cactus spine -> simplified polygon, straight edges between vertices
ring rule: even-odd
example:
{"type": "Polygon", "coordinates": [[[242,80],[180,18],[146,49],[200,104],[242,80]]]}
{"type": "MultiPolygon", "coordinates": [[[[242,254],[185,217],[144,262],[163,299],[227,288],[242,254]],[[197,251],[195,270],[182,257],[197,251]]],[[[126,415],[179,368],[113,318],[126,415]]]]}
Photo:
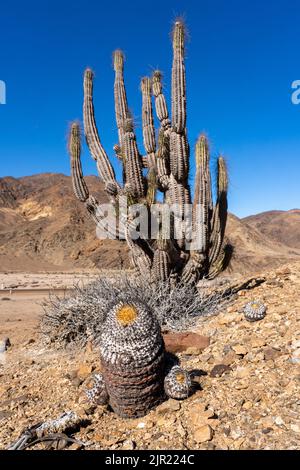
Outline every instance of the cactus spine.
{"type": "MultiPolygon", "coordinates": [[[[93,71],[86,69],[84,80],[84,129],[87,142],[92,156],[96,161],[100,178],[105,184],[105,189],[118,211],[119,197],[126,195],[129,204],[140,203],[150,212],[151,205],[155,203],[157,191],[163,192],[163,203],[175,207],[171,235],[168,240],[160,235],[158,240],[150,240],[134,239],[131,234],[130,220],[125,218],[120,225],[120,233],[124,233],[131,252],[134,267],[150,281],[164,280],[169,276],[189,284],[194,284],[201,278],[213,279],[224,267],[224,238],[227,216],[227,194],[228,180],[225,159],[219,156],[217,172],[217,199],[214,207],[212,197],[209,150],[207,138],[201,134],[196,145],[196,166],[194,200],[192,206],[192,229],[197,235],[198,246],[191,249],[186,246],[190,237],[188,228],[184,224],[180,236],[175,236],[174,229],[178,220],[182,219],[191,204],[191,193],[188,181],[190,152],[186,123],[185,27],[181,21],[176,21],[173,30],[173,50],[171,104],[171,117],[169,114],[166,99],[163,92],[162,75],[158,70],[154,72],[152,78],[145,77],[141,80],[143,140],[146,156],[141,155],[138,148],[133,122],[129,110],[124,79],[124,54],[118,50],[114,52],[114,66],[115,76],[114,91],[116,120],[118,131],[119,143],[113,147],[116,154],[123,164],[123,188],[116,180],[113,168],[101,143],[96,126],[93,102],[93,71]],[[155,108],[160,125],[156,144],[152,102],[154,96],[155,108]]],[[[73,185],[76,197],[86,205],[95,222],[99,223],[97,213],[97,201],[90,195],[83,178],[80,160],[79,129],[75,123],[71,129],[69,152],[70,150],[73,185]]]]}

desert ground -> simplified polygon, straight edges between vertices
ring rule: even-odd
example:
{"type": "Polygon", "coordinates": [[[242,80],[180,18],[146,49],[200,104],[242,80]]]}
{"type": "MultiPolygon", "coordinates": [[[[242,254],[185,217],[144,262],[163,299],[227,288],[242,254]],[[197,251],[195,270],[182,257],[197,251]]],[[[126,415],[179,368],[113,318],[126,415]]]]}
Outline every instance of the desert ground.
{"type": "MultiPolygon", "coordinates": [[[[75,411],[83,420],[74,437],[83,443],[73,443],[67,449],[300,449],[299,397],[300,385],[300,300],[298,295],[300,286],[300,262],[290,264],[262,273],[265,281],[253,289],[241,290],[219,315],[199,320],[196,328],[183,338],[181,334],[169,333],[165,336],[167,349],[179,356],[182,365],[190,371],[194,371],[195,391],[188,399],[181,402],[169,399],[153,410],[144,418],[129,420],[120,419],[106,406],[91,407],[84,399],[83,390],[91,374],[100,368],[97,351],[90,343],[85,350],[59,350],[46,348],[39,333],[39,321],[43,311],[42,302],[48,298],[50,288],[62,296],[76,282],[86,282],[92,278],[90,274],[0,274],[0,339],[9,338],[11,345],[1,354],[0,373],[0,448],[5,449],[18,438],[24,429],[43,421],[56,418],[68,410],[75,411]],[[261,321],[252,323],[245,320],[242,308],[250,300],[262,300],[267,307],[267,316],[261,321]]],[[[60,448],[68,445],[60,440],[60,448]]]]}
{"type": "MultiPolygon", "coordinates": [[[[229,214],[227,236],[235,248],[232,261],[224,276],[241,281],[253,276],[264,281],[252,289],[241,289],[221,311],[218,315],[200,319],[195,328],[186,334],[166,333],[165,340],[167,350],[178,355],[183,366],[194,373],[195,393],[183,402],[168,400],[144,418],[136,420],[122,420],[106,406],[94,407],[85,402],[83,391],[92,374],[100,369],[97,349],[90,343],[86,349],[60,350],[44,345],[40,332],[39,323],[50,293],[61,296],[70,295],[75,284],[84,285],[99,276],[114,276],[128,267],[128,251],[125,245],[115,240],[97,240],[94,226],[74,197],[70,178],[59,174],[43,174],[20,178],[0,178],[0,349],[0,448],[5,449],[15,441],[25,429],[43,421],[56,418],[66,411],[74,411],[83,419],[74,436],[82,444],[74,443],[67,449],[300,449],[299,397],[300,377],[300,302],[299,298],[300,270],[300,210],[273,211],[242,219],[229,214]],[[243,306],[250,300],[259,300],[265,303],[268,313],[263,320],[253,323],[246,321],[243,314],[243,306]],[[3,341],[9,338],[5,349],[3,341]]],[[[102,184],[96,177],[87,177],[87,183],[100,202],[107,200],[102,184]]],[[[68,444],[62,440],[58,446],[63,447],[68,444]]]]}

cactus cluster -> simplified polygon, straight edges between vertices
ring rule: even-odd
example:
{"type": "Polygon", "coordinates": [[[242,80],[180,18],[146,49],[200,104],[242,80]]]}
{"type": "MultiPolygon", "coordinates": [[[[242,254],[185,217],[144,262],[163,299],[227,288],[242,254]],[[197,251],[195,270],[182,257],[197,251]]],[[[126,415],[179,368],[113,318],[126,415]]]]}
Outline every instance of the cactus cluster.
{"type": "MultiPolygon", "coordinates": [[[[99,175],[118,215],[120,204],[120,197],[126,197],[129,205],[138,203],[144,206],[150,214],[151,206],[157,202],[157,191],[163,194],[163,203],[169,207],[177,206],[171,225],[171,236],[167,236],[160,224],[156,239],[133,238],[131,231],[130,217],[120,218],[116,233],[116,237],[124,236],[129,246],[134,267],[145,278],[152,282],[163,281],[171,277],[176,281],[181,280],[187,284],[194,284],[200,279],[205,278],[212,279],[224,269],[226,257],[226,247],[224,237],[227,215],[227,172],[224,158],[220,155],[217,162],[217,199],[214,206],[213,201],[211,183],[209,145],[205,135],[200,135],[196,145],[196,166],[194,199],[192,203],[189,174],[190,148],[187,133],[185,53],[185,27],[181,21],[176,21],[173,30],[173,52],[171,104],[171,117],[169,113],[163,90],[161,71],[154,71],[152,78],[146,77],[141,79],[143,141],[147,156],[142,155],[138,147],[132,116],[129,110],[124,80],[124,54],[119,50],[114,52],[114,63],[115,79],[114,88],[115,110],[119,143],[113,147],[117,157],[123,163],[123,185],[117,181],[113,167],[101,143],[96,124],[93,101],[93,73],[91,69],[86,69],[84,77],[84,100],[83,109],[85,137],[92,156],[96,162],[99,175]],[[174,237],[174,225],[176,220],[182,220],[186,209],[190,205],[192,209],[190,228],[183,229],[182,237],[174,237]],[[194,251],[188,248],[186,243],[190,238],[190,229],[197,233],[199,243],[194,251]],[[156,137],[153,114],[152,99],[154,100],[156,113],[160,126],[156,137]]],[[[98,226],[102,224],[98,201],[90,194],[83,177],[80,157],[81,149],[79,124],[74,122],[71,127],[69,145],[73,185],[76,197],[85,204],[88,211],[98,226]]]]}
{"type": "Polygon", "coordinates": [[[191,381],[188,373],[175,364],[168,373],[167,361],[164,343],[159,324],[152,312],[147,306],[139,301],[126,299],[112,307],[105,320],[99,342],[100,348],[101,374],[94,375],[92,387],[87,388],[86,395],[89,401],[94,404],[102,404],[109,403],[113,410],[120,416],[126,418],[132,418],[145,415],[150,409],[162,402],[166,395],[176,399],[182,399],[187,398],[191,390],[191,381]]]}

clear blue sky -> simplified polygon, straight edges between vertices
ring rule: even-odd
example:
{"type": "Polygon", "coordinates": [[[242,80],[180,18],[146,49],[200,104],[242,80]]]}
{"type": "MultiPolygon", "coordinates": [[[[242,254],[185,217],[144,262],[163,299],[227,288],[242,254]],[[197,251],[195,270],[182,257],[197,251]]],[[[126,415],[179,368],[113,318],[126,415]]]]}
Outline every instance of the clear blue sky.
{"type": "MultiPolygon", "coordinates": [[[[126,55],[126,78],[129,101],[140,130],[141,114],[139,84],[140,78],[157,67],[164,71],[167,95],[170,91],[171,47],[170,36],[171,24],[177,15],[185,15],[190,37],[186,57],[188,96],[188,126],[190,142],[193,148],[198,133],[204,130],[210,137],[213,157],[220,151],[227,156],[230,174],[230,211],[241,216],[272,209],[286,210],[300,206],[300,106],[291,104],[291,83],[300,78],[299,46],[300,42],[300,1],[284,0],[253,1],[237,0],[153,0],[149,3],[138,1],[73,0],[13,1],[1,1],[0,14],[0,80],[5,80],[7,87],[7,105],[0,105],[0,176],[20,176],[43,172],[60,172],[69,174],[69,163],[66,148],[67,124],[74,119],[81,119],[82,95],[82,74],[86,66],[91,66],[96,72],[95,91],[96,116],[102,140],[109,154],[113,155],[112,146],[118,140],[114,118],[112,52],[115,48],[122,48],[126,55]]],[[[85,148],[83,156],[85,174],[95,173],[94,163],[85,148]]]]}

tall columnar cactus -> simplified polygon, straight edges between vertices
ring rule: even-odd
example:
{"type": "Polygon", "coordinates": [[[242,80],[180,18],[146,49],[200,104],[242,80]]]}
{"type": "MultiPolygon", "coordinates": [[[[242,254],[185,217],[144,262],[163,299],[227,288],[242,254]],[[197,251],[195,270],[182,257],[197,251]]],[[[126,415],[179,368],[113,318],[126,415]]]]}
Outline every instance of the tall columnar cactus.
{"type": "MultiPolygon", "coordinates": [[[[203,278],[213,279],[224,268],[225,254],[224,237],[227,215],[227,193],[228,179],[224,158],[220,156],[217,163],[217,199],[214,206],[211,185],[209,145],[205,135],[200,135],[196,145],[196,166],[194,199],[192,203],[189,182],[189,169],[190,149],[187,136],[186,115],[185,31],[182,21],[176,21],[173,30],[172,99],[172,112],[170,118],[162,84],[162,74],[158,71],[154,72],[152,78],[144,77],[141,82],[143,143],[146,151],[146,156],[142,156],[138,148],[132,117],[129,110],[124,80],[124,56],[120,50],[115,51],[114,56],[115,81],[114,86],[115,110],[119,141],[114,147],[115,154],[123,163],[123,186],[118,183],[112,166],[99,138],[95,118],[93,100],[93,72],[87,68],[84,77],[84,131],[91,154],[97,164],[99,175],[120,219],[118,224],[117,237],[125,238],[130,248],[133,264],[140,274],[153,282],[166,279],[171,276],[175,281],[180,279],[189,284],[194,284],[203,278]],[[162,202],[172,209],[170,237],[161,223],[155,239],[136,238],[132,236],[132,219],[128,215],[120,217],[120,197],[127,198],[128,205],[138,203],[143,205],[149,213],[159,190],[163,195],[162,202]],[[175,229],[176,223],[183,218],[192,204],[192,215],[190,227],[186,224],[179,237],[175,229]],[[155,109],[160,126],[156,142],[152,104],[152,95],[154,97],[155,109]],[[197,245],[190,249],[191,229],[197,234],[197,245]]],[[[72,123],[69,147],[71,157],[73,185],[76,197],[84,203],[95,222],[101,226],[102,219],[98,201],[90,195],[83,177],[80,159],[80,131],[78,123],[72,123]]]]}

